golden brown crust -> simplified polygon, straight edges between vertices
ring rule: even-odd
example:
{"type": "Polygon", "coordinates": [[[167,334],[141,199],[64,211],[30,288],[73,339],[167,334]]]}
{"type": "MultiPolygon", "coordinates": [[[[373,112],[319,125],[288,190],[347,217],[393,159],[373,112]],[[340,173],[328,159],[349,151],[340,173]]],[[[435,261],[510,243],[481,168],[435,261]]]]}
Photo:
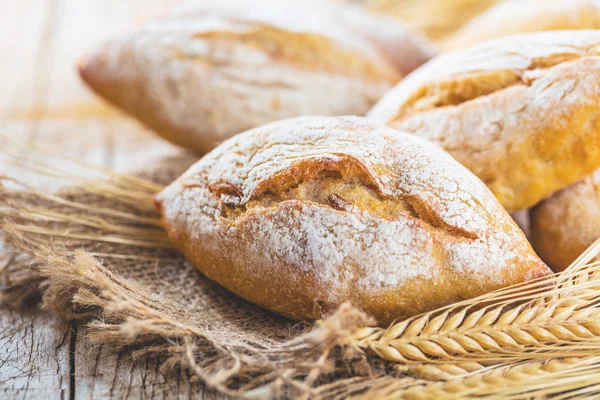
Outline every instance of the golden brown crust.
{"type": "Polygon", "coordinates": [[[539,204],[530,211],[531,235],[531,242],[537,252],[548,264],[556,272],[564,270],[589,246],[600,237],[600,169],[590,176],[557,193],[539,204]]]}
{"type": "Polygon", "coordinates": [[[441,39],[461,26],[466,22],[500,0],[417,0],[413,1],[401,0],[358,0],[374,11],[397,17],[409,23],[427,34],[427,36],[433,39],[441,39]]]}
{"type": "Polygon", "coordinates": [[[95,92],[135,117],[170,141],[203,153],[235,134],[271,121],[301,115],[363,115],[409,69],[424,62],[430,56],[430,50],[400,25],[371,16],[355,30],[349,23],[358,19],[355,9],[316,0],[263,0],[256,2],[241,0],[207,0],[200,2],[186,2],[167,16],[147,22],[142,28],[128,36],[113,40],[87,56],[80,64],[79,71],[84,80],[95,92]],[[386,30],[379,34],[373,33],[379,22],[386,30]],[[404,53],[383,52],[395,48],[404,53]]]}
{"type": "Polygon", "coordinates": [[[480,15],[467,23],[444,41],[443,47],[447,50],[463,48],[499,37],[523,33],[541,31],[586,29],[600,29],[600,0],[506,0],[485,11],[480,15]]]}
{"type": "Polygon", "coordinates": [[[193,37],[206,41],[214,46],[222,45],[227,46],[241,45],[260,50],[269,56],[272,61],[284,63],[308,70],[321,71],[349,76],[354,76],[370,80],[385,80],[396,81],[399,77],[398,73],[390,68],[388,64],[375,64],[372,59],[357,51],[342,50],[333,42],[322,35],[311,33],[287,31],[276,27],[262,24],[255,24],[251,29],[244,31],[211,30],[198,33],[193,37]]]}
{"type": "Polygon", "coordinates": [[[522,35],[497,40],[462,51],[439,56],[410,75],[385,96],[369,113],[369,117],[398,129],[435,141],[484,181],[505,207],[510,210],[528,208],[553,193],[581,179],[600,167],[600,124],[598,104],[600,95],[600,31],[558,31],[522,35]]]}
{"type": "Polygon", "coordinates": [[[189,260],[211,279],[250,301],[298,320],[321,318],[346,300],[372,314],[382,323],[478,295],[503,286],[546,275],[551,272],[536,256],[520,230],[482,183],[437,146],[357,117],[304,117],[265,125],[232,138],[204,157],[157,197],[165,228],[174,242],[189,260]]]}

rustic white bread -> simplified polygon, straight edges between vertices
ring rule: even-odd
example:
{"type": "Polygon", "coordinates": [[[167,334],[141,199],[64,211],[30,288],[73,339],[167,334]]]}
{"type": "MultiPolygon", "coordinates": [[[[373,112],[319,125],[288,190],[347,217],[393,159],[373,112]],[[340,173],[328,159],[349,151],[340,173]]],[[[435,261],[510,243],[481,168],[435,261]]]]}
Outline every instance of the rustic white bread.
{"type": "Polygon", "coordinates": [[[600,169],[590,176],[557,193],[531,209],[530,216],[531,242],[535,249],[554,271],[561,271],[568,267],[576,258],[600,236],[600,169]]]}
{"type": "Polygon", "coordinates": [[[408,28],[398,19],[375,13],[369,12],[359,7],[345,6],[333,14],[340,23],[355,33],[359,34],[377,45],[382,52],[395,66],[402,76],[406,75],[427,61],[437,53],[436,47],[417,31],[408,28]]]}
{"type": "Polygon", "coordinates": [[[422,31],[429,37],[436,40],[441,39],[461,26],[469,20],[500,0],[344,0],[362,4],[371,10],[398,18],[403,20],[422,31]]]}
{"type": "Polygon", "coordinates": [[[295,319],[312,320],[324,316],[346,300],[374,315],[381,323],[412,315],[512,284],[547,275],[551,271],[535,254],[521,231],[483,183],[436,145],[358,117],[303,117],[268,124],[236,136],[222,144],[195,164],[156,198],[167,233],[189,261],[209,277],[235,293],[257,304],[295,319]]]}
{"type": "Polygon", "coordinates": [[[533,33],[502,38],[463,50],[438,56],[409,75],[384,97],[368,114],[371,119],[436,142],[484,181],[505,207],[512,211],[531,207],[553,193],[583,178],[600,167],[600,30],[580,30],[533,33]]]}
{"type": "Polygon", "coordinates": [[[436,52],[435,46],[420,33],[407,27],[403,22],[395,18],[372,12],[351,4],[343,4],[336,0],[288,0],[284,1],[268,0],[230,0],[226,1],[206,0],[185,0],[170,13],[173,17],[202,17],[206,15],[207,10],[212,13],[232,18],[239,21],[249,21],[278,26],[282,29],[300,32],[308,32],[334,38],[347,42],[346,34],[350,33],[351,39],[360,36],[376,45],[386,57],[393,63],[400,74],[405,75],[431,58],[436,52]]]}
{"type": "Polygon", "coordinates": [[[600,29],[600,0],[506,0],[491,7],[475,18],[467,23],[444,41],[443,46],[446,50],[462,48],[499,37],[529,32],[559,30],[600,29]]]}
{"type": "Polygon", "coordinates": [[[197,0],[184,2],[166,16],[152,20],[130,35],[110,41],[83,59],[79,67],[80,75],[94,91],[135,117],[170,141],[194,150],[205,152],[232,135],[274,120],[301,115],[327,115],[364,114],[405,72],[426,60],[431,52],[423,39],[406,30],[401,23],[328,1],[306,0],[227,0],[197,0]]]}

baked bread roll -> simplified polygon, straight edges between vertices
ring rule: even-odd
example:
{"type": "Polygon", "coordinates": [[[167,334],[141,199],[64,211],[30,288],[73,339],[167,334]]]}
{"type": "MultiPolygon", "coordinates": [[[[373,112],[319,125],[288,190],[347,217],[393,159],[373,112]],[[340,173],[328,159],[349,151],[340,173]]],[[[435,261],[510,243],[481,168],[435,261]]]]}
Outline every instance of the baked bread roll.
{"type": "Polygon", "coordinates": [[[464,50],[438,56],[408,76],[386,95],[367,115],[372,119],[436,142],[484,181],[504,206],[511,211],[528,208],[553,193],[585,177],[600,166],[600,118],[598,118],[600,93],[600,30],[581,30],[534,33],[502,38],[464,50]]]}
{"type": "Polygon", "coordinates": [[[585,179],[563,190],[531,209],[530,214],[530,240],[535,249],[554,271],[558,272],[565,269],[588,247],[600,236],[600,169],[585,179]]]}
{"type": "Polygon", "coordinates": [[[272,123],[238,135],[224,143],[203,158],[157,196],[156,201],[169,236],[190,262],[210,278],[251,302],[297,320],[315,320],[327,314],[346,300],[368,312],[384,323],[478,295],[508,285],[547,275],[551,271],[535,254],[520,230],[482,182],[436,145],[358,117],[302,117],[272,123]]]}
{"type": "Polygon", "coordinates": [[[79,67],[80,75],[95,92],[144,123],[169,141],[204,153],[232,135],[274,120],[301,115],[328,115],[363,114],[408,71],[429,58],[431,49],[423,38],[405,29],[400,22],[373,15],[358,9],[319,0],[227,0],[199,0],[184,2],[167,16],[150,21],[133,34],[109,42],[82,60],[79,67]]]}
{"type": "Polygon", "coordinates": [[[345,0],[361,3],[368,8],[375,11],[400,18],[427,34],[430,38],[439,39],[454,31],[470,19],[485,10],[485,9],[498,2],[498,0],[415,0],[411,1],[403,0],[345,0]]]}
{"type": "Polygon", "coordinates": [[[506,0],[490,8],[466,24],[444,41],[443,47],[448,50],[462,48],[499,37],[522,33],[540,31],[586,29],[600,29],[600,1],[596,0],[506,0]]]}

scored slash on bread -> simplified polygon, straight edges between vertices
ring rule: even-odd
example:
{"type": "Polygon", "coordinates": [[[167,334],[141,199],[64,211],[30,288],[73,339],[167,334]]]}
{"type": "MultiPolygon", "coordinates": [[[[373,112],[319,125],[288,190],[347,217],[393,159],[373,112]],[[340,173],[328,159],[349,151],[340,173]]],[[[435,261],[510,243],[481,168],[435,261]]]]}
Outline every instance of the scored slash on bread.
{"type": "Polygon", "coordinates": [[[225,139],[245,130],[279,119],[303,115],[362,115],[406,73],[427,60],[432,54],[431,46],[418,34],[408,31],[400,22],[329,1],[305,0],[228,0],[187,0],[163,17],[151,20],[130,35],[112,40],[86,56],[79,65],[80,76],[96,93],[136,118],[171,142],[201,152],[208,151],[225,139]]]}
{"type": "Polygon", "coordinates": [[[600,167],[600,47],[600,31],[581,30],[545,32],[508,37],[481,44],[464,50],[438,56],[409,75],[376,104],[368,115],[371,119],[436,142],[484,181],[504,206],[511,211],[530,207],[557,191],[581,179],[600,167]]]}
{"type": "Polygon", "coordinates": [[[314,320],[322,317],[347,300],[374,316],[382,323],[426,311],[512,284],[548,275],[552,272],[535,254],[521,231],[482,182],[436,145],[358,117],[304,117],[272,123],[238,135],[222,144],[199,161],[156,197],[156,203],[169,236],[190,262],[210,278],[237,294],[259,305],[298,320],[314,320]]]}

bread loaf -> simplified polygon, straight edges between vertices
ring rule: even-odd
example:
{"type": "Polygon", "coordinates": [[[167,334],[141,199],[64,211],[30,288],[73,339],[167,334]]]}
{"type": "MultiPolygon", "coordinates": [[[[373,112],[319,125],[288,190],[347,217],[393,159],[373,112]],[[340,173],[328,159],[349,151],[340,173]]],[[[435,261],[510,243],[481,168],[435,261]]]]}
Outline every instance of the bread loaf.
{"type": "Polygon", "coordinates": [[[600,169],[590,176],[557,193],[539,204],[530,211],[531,242],[535,249],[554,271],[559,272],[566,268],[588,247],[600,236],[600,169]]]}
{"type": "Polygon", "coordinates": [[[529,32],[559,30],[600,29],[600,1],[596,0],[506,0],[482,12],[483,13],[467,23],[444,41],[443,47],[447,50],[462,48],[499,37],[529,32]]]}
{"type": "Polygon", "coordinates": [[[429,57],[431,49],[423,38],[407,30],[398,22],[326,1],[308,0],[227,0],[199,0],[184,2],[165,17],[150,21],[131,35],[110,41],[83,59],[79,67],[80,75],[95,92],[135,117],[170,141],[194,150],[205,152],[232,135],[274,120],[301,115],[327,115],[364,114],[408,70],[420,64],[429,57]]]}
{"type": "Polygon", "coordinates": [[[446,36],[461,26],[470,19],[476,16],[492,5],[498,2],[498,0],[378,0],[345,0],[364,4],[368,8],[380,13],[397,17],[407,21],[410,25],[418,28],[432,38],[438,40],[446,36]]]}
{"type": "Polygon", "coordinates": [[[210,278],[235,293],[261,306],[298,320],[315,320],[325,315],[347,300],[368,312],[384,323],[475,296],[508,285],[547,275],[551,271],[534,253],[523,234],[482,182],[436,145],[358,117],[304,117],[268,124],[236,136],[213,150],[156,197],[168,235],[190,262],[210,278]]]}
{"type": "Polygon", "coordinates": [[[368,114],[371,119],[436,142],[484,181],[505,207],[512,211],[530,207],[559,190],[583,178],[600,167],[600,30],[580,30],[534,33],[502,38],[463,50],[438,56],[409,75],[384,97],[368,114]]]}

